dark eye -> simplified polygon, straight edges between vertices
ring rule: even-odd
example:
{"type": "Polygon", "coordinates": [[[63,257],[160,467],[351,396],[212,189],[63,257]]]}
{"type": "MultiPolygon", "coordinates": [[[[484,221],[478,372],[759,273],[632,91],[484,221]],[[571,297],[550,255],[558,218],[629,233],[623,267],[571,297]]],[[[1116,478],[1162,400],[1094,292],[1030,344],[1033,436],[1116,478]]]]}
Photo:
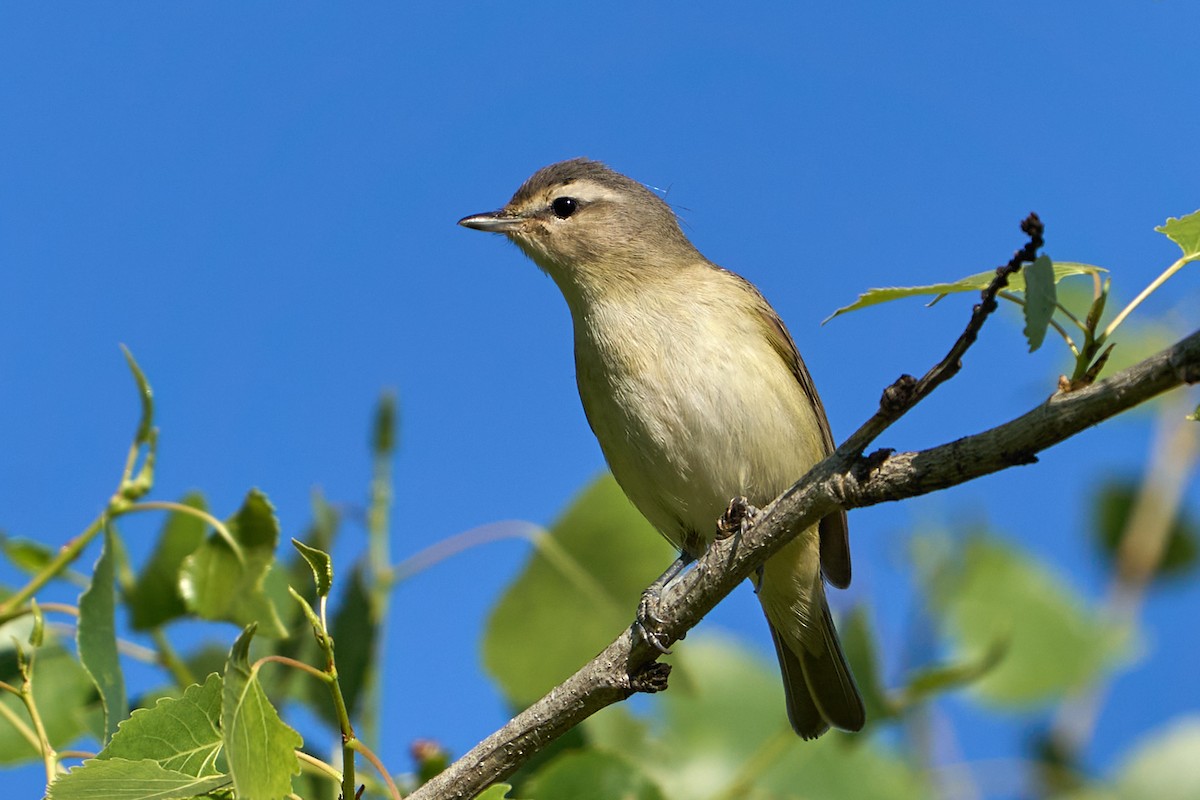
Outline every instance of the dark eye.
{"type": "Polygon", "coordinates": [[[578,203],[574,198],[568,197],[559,197],[552,201],[551,208],[554,214],[561,219],[565,219],[573,215],[578,209],[578,203]]]}

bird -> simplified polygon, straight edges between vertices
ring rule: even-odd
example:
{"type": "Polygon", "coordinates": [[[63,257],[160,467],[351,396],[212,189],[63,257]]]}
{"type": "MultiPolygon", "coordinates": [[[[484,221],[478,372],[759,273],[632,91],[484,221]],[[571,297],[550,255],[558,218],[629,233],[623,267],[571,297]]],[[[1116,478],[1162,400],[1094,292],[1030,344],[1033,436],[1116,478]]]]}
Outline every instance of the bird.
{"type": "MultiPolygon", "coordinates": [[[[673,209],[651,189],[595,160],[576,158],[545,166],[526,180],[502,209],[462,217],[460,226],[505,235],[554,281],[567,302],[572,320],[577,387],[585,413],[616,482],[641,514],[681,552],[681,564],[701,555],[718,534],[717,521],[735,497],[752,507],[768,504],[835,448],[829,423],[811,376],[781,318],[748,280],[707,260],[687,238],[673,209]]],[[[826,598],[825,582],[844,589],[852,579],[846,513],[840,509],[799,534],[766,561],[752,580],[770,628],[780,666],[789,722],[800,738],[813,739],[831,728],[860,731],[866,721],[863,703],[841,647],[826,598]]]]}

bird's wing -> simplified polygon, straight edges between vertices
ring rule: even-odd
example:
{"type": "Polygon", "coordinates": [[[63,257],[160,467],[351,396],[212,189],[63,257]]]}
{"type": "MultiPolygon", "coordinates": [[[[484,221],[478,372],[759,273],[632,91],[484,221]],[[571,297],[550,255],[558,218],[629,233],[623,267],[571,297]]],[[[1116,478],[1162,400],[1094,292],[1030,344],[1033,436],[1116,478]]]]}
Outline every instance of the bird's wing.
{"type": "MultiPolygon", "coordinates": [[[[785,362],[801,387],[815,412],[826,454],[834,452],[835,446],[825,410],[808,371],[793,340],[778,315],[752,284],[737,276],[750,287],[759,300],[758,309],[764,323],[764,329],[773,348],[785,362]]],[[[838,588],[846,588],[851,582],[851,566],[846,511],[840,510],[822,519],[819,526],[820,551],[822,572],[829,583],[838,588]]]]}

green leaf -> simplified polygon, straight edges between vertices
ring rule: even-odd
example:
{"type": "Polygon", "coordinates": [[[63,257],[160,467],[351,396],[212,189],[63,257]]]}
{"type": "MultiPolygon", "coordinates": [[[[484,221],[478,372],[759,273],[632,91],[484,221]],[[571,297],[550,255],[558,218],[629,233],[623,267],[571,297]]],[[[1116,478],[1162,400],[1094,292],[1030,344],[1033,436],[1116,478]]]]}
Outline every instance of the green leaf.
{"type": "MultiPolygon", "coordinates": [[[[373,619],[369,590],[365,583],[364,568],[360,562],[353,570],[349,581],[343,590],[341,600],[332,622],[330,633],[333,639],[340,686],[345,704],[352,719],[356,719],[369,681],[373,678],[372,669],[378,632],[373,619]]],[[[326,687],[309,680],[308,684],[313,691],[313,707],[336,728],[338,721],[326,687]]]]}
{"type": "Polygon", "coordinates": [[[1026,265],[1023,269],[1026,285],[1026,301],[1023,307],[1025,319],[1024,333],[1030,346],[1030,352],[1035,351],[1041,346],[1055,309],[1057,301],[1053,265],[1050,259],[1044,255],[1040,255],[1032,264],[1026,265]]]}
{"type": "MultiPolygon", "coordinates": [[[[60,749],[88,731],[98,700],[94,683],[76,659],[59,645],[50,644],[39,649],[36,660],[33,684],[33,695],[52,745],[60,749]]],[[[12,725],[0,717],[0,764],[13,764],[40,759],[39,755],[12,725]]],[[[9,646],[0,653],[0,680],[19,686],[17,653],[11,648],[10,634],[14,632],[12,626],[22,622],[26,631],[31,625],[27,617],[0,627],[0,644],[9,646]]],[[[6,705],[15,717],[29,723],[28,715],[21,701],[7,692],[0,692],[0,704],[6,705]]]]}
{"type": "Polygon", "coordinates": [[[313,573],[317,596],[322,597],[327,596],[330,590],[333,578],[332,562],[329,554],[317,548],[309,546],[294,538],[290,540],[295,548],[308,564],[313,573]]]}
{"type": "Polygon", "coordinates": [[[857,605],[838,626],[843,648],[866,708],[867,719],[875,723],[896,715],[897,709],[887,694],[881,675],[880,660],[875,646],[876,639],[868,610],[865,605],[857,605]]]}
{"type": "MultiPolygon", "coordinates": [[[[1110,478],[1100,483],[1095,492],[1093,503],[1093,531],[1096,543],[1112,569],[1117,567],[1115,562],[1122,537],[1125,533],[1134,502],[1140,490],[1138,482],[1130,479],[1110,478]]],[[[1158,573],[1163,576],[1181,576],[1195,569],[1200,549],[1200,522],[1193,517],[1186,506],[1181,506],[1177,517],[1172,521],[1162,559],[1158,567],[1158,573]]]]}
{"type": "Polygon", "coordinates": [[[519,576],[509,586],[492,611],[483,641],[483,663],[511,702],[523,706],[565,679],[632,623],[641,591],[672,562],[673,550],[628,501],[611,476],[605,475],[583,491],[547,534],[542,535],[519,576]]]}
{"type": "Polygon", "coordinates": [[[50,548],[43,544],[33,540],[0,534],[0,548],[9,561],[16,567],[27,574],[35,575],[53,560],[54,555],[50,548]]]}
{"type": "Polygon", "coordinates": [[[782,686],[777,668],[729,641],[709,635],[689,638],[676,647],[676,659],[686,663],[695,689],[687,694],[669,691],[651,697],[654,723],[643,736],[629,721],[629,714],[610,714],[610,708],[583,723],[593,747],[612,752],[634,764],[670,798],[771,798],[796,796],[800,786],[806,798],[854,798],[858,800],[921,800],[932,796],[932,788],[902,760],[867,737],[828,733],[816,741],[804,742],[794,735],[786,719],[782,686]]]}
{"type": "Polygon", "coordinates": [[[509,798],[508,792],[512,790],[511,785],[499,783],[491,786],[484,790],[481,794],[477,795],[476,800],[516,800],[513,798],[509,798]]]}
{"type": "Polygon", "coordinates": [[[1195,411],[1185,417],[1187,420],[1194,421],[1200,421],[1200,405],[1198,405],[1195,411]]]}
{"type": "Polygon", "coordinates": [[[1181,218],[1169,217],[1163,225],[1155,228],[1155,230],[1167,236],[1181,248],[1185,260],[1192,261],[1200,259],[1200,209],[1181,218]]]}
{"type": "Polygon", "coordinates": [[[256,627],[251,623],[240,635],[231,649],[225,672],[222,701],[221,720],[225,752],[236,795],[251,800],[278,800],[291,792],[291,776],[299,773],[299,762],[295,752],[303,743],[299,734],[283,722],[263,691],[255,671],[251,669],[248,658],[250,644],[256,627]]]}
{"type": "Polygon", "coordinates": [[[153,398],[153,392],[142,370],[127,347],[122,344],[120,346],[137,385],[139,396],[141,400],[142,410],[135,436],[135,443],[139,445],[148,443],[153,435],[153,417],[154,413],[153,398]]]}
{"type": "Polygon", "coordinates": [[[81,663],[97,686],[104,711],[104,742],[110,740],[120,722],[128,713],[125,686],[118,655],[115,619],[115,596],[113,556],[114,536],[111,527],[106,526],[101,554],[93,570],[91,585],[80,597],[77,633],[77,645],[81,663]]]}
{"type": "MultiPolygon", "coordinates": [[[[967,276],[954,282],[908,287],[873,288],[860,295],[854,303],[838,309],[821,323],[824,324],[840,315],[866,307],[913,296],[935,296],[929,305],[934,304],[947,294],[972,291],[983,291],[996,276],[995,270],[967,276]]],[[[1053,262],[1053,276],[1056,284],[1067,277],[1084,274],[1098,274],[1108,271],[1101,267],[1074,262],[1053,262]]],[[[1025,279],[1021,272],[1009,277],[1007,292],[1025,292],[1025,279]]]]}
{"type": "Polygon", "coordinates": [[[1115,780],[1115,787],[1121,800],[1140,800],[1145,797],[1160,800],[1192,800],[1200,796],[1200,759],[1196,758],[1200,750],[1200,717],[1192,716],[1180,718],[1164,730],[1156,732],[1139,744],[1132,756],[1121,768],[1115,780]]]}
{"type": "MultiPolygon", "coordinates": [[[[167,516],[157,539],[153,553],[142,569],[133,587],[127,592],[126,599],[131,611],[131,621],[134,628],[141,630],[153,629],[187,613],[187,608],[180,590],[181,571],[185,558],[203,544],[207,524],[199,517],[185,513],[173,512],[167,516]]],[[[192,492],[182,498],[179,503],[199,510],[208,511],[202,493],[192,492]]]]}
{"type": "Polygon", "coordinates": [[[91,759],[56,780],[50,787],[49,800],[185,800],[205,795],[229,785],[229,777],[225,775],[198,777],[164,768],[152,761],[132,761],[124,759],[103,760],[91,759]]]}
{"type": "Polygon", "coordinates": [[[223,773],[216,763],[223,743],[219,729],[222,701],[222,678],[216,674],[210,674],[203,685],[197,684],[187,687],[182,697],[161,699],[151,708],[138,709],[125,721],[98,757],[104,759],[151,760],[162,768],[195,777],[216,775],[223,773]]]}
{"type": "Polygon", "coordinates": [[[906,691],[906,699],[909,704],[932,695],[945,692],[972,684],[984,677],[1002,661],[1008,650],[1008,639],[998,638],[987,648],[974,659],[955,663],[927,666],[916,671],[910,676],[906,691]]]}
{"type": "Polygon", "coordinates": [[[377,408],[371,438],[372,450],[376,457],[386,457],[395,451],[396,443],[397,419],[398,415],[396,395],[391,391],[382,393],[377,408]]]}
{"type": "Polygon", "coordinates": [[[180,580],[181,593],[190,610],[205,619],[229,621],[242,625],[257,623],[263,627],[265,635],[277,638],[286,636],[287,632],[265,587],[268,572],[273,562],[279,534],[279,524],[273,508],[264,494],[257,490],[251,490],[239,511],[224,524],[242,551],[241,560],[224,538],[213,532],[184,562],[180,580]]]}
{"type": "Polygon", "coordinates": [[[609,800],[614,797],[623,800],[663,800],[663,795],[656,785],[635,765],[613,754],[599,751],[576,751],[564,753],[537,772],[524,787],[524,791],[540,800],[609,800]]]}
{"type": "Polygon", "coordinates": [[[1009,649],[1004,659],[974,686],[985,699],[1001,704],[1032,704],[1056,700],[1086,686],[1116,666],[1129,649],[1128,632],[1091,611],[1065,581],[1008,544],[977,534],[962,547],[958,557],[947,556],[933,571],[927,585],[933,608],[956,647],[953,660],[965,662],[980,658],[1000,641],[1009,641],[1009,649]]]}

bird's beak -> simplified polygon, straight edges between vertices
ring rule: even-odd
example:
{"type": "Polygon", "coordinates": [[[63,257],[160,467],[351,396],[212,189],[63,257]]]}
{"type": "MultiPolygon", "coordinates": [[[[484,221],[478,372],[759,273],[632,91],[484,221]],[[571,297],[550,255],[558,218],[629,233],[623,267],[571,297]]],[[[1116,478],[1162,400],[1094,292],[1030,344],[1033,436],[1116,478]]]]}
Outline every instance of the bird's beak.
{"type": "Polygon", "coordinates": [[[502,209],[495,211],[469,215],[459,220],[458,224],[465,227],[486,232],[506,233],[515,232],[523,221],[521,217],[513,215],[502,209]]]}

